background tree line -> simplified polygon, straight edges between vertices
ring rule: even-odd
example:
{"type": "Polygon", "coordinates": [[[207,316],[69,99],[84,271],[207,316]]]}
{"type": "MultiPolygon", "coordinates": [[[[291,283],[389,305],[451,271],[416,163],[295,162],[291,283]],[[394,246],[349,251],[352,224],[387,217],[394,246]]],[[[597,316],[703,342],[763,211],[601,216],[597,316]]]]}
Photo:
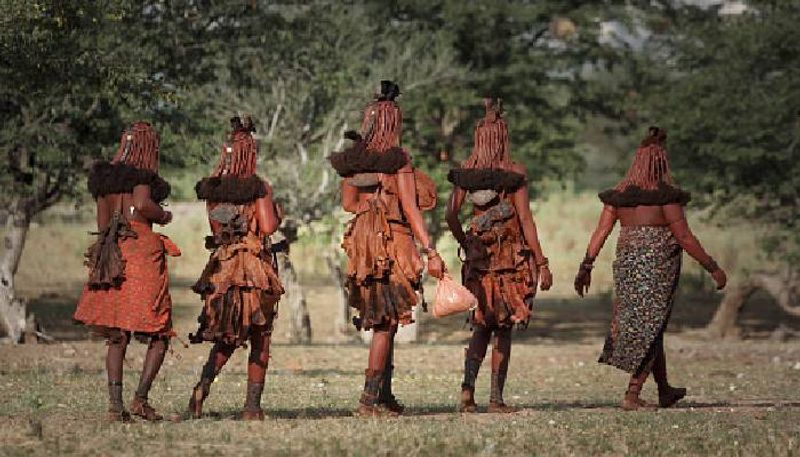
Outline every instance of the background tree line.
{"type": "MultiPolygon", "coordinates": [[[[338,184],[324,157],[342,146],[342,132],[359,124],[360,111],[380,79],[393,79],[401,85],[404,114],[404,145],[413,153],[415,164],[426,169],[439,183],[444,198],[446,171],[468,154],[475,120],[481,116],[481,96],[500,96],[510,117],[513,155],[527,166],[535,193],[576,180],[584,183],[587,153],[626,157],[645,126],[653,122],[669,129],[673,170],[698,201],[726,215],[771,224],[774,236],[764,242],[775,263],[774,271],[754,272],[744,284],[733,284],[714,323],[718,336],[735,334],[735,311],[759,286],[773,291],[782,307],[791,312],[797,290],[798,138],[798,32],[800,5],[795,1],[751,1],[743,14],[719,15],[719,7],[701,8],[674,2],[455,1],[321,2],[304,3],[176,1],[38,1],[0,0],[4,15],[0,22],[0,182],[5,190],[0,199],[6,214],[5,245],[0,262],[0,314],[8,334],[16,341],[24,325],[25,307],[14,293],[14,278],[32,217],[57,202],[85,198],[81,183],[90,162],[109,153],[125,124],[141,117],[153,121],[162,135],[162,165],[167,175],[199,177],[217,156],[229,115],[241,111],[254,116],[261,145],[260,170],[269,176],[288,215],[281,232],[291,243],[298,229],[326,219],[330,271],[337,278],[339,225],[334,223],[338,184]],[[587,132],[600,133],[607,143],[593,147],[586,142],[587,132]]],[[[297,286],[293,298],[297,340],[305,340],[302,293],[287,257],[283,258],[285,279],[297,286]]],[[[441,235],[441,210],[430,215],[435,237],[441,235]]],[[[185,189],[178,196],[193,198],[185,189]]]]}

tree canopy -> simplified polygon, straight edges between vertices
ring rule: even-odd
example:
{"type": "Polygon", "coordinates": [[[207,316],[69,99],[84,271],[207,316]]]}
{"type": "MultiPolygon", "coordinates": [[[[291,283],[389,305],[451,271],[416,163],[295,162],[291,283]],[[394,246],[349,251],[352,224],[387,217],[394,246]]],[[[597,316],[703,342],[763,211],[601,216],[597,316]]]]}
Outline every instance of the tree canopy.
{"type": "Polygon", "coordinates": [[[670,155],[674,169],[683,184],[693,190],[699,202],[731,210],[726,214],[772,226],[775,230],[766,245],[775,253],[794,260],[799,255],[797,229],[800,222],[800,92],[800,50],[796,45],[800,37],[800,5],[795,2],[752,2],[748,11],[741,15],[721,16],[714,11],[690,10],[675,16],[668,33],[654,35],[637,62],[643,78],[647,83],[639,97],[631,99],[630,106],[638,111],[637,122],[655,123],[668,129],[670,155]]]}

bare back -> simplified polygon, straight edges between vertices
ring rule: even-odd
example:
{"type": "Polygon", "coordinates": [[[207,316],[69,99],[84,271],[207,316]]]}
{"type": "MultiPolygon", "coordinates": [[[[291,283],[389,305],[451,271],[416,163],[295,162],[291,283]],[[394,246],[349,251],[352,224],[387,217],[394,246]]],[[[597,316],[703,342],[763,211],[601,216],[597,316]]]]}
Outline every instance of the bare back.
{"type": "Polygon", "coordinates": [[[150,221],[135,210],[134,199],[133,194],[127,193],[125,194],[110,194],[99,198],[96,203],[96,209],[97,213],[96,218],[98,230],[104,229],[109,223],[114,212],[121,209],[124,218],[130,221],[135,221],[145,223],[150,223],[150,221]]]}
{"type": "Polygon", "coordinates": [[[616,214],[621,226],[667,226],[671,223],[665,214],[664,207],[659,205],[649,206],[642,205],[633,207],[622,207],[616,208],[616,214]]]}

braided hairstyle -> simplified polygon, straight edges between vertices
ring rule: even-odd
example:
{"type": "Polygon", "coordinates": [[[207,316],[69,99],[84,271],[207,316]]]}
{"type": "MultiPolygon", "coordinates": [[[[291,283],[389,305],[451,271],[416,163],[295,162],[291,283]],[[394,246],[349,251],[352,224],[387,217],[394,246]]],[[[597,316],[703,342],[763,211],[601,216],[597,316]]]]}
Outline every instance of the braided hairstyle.
{"type": "Polygon", "coordinates": [[[238,116],[233,116],[230,121],[232,131],[229,136],[229,141],[222,146],[219,162],[211,176],[225,176],[230,175],[240,177],[248,177],[256,174],[256,163],[258,148],[255,140],[252,135],[255,131],[252,119],[246,115],[243,119],[238,116]]]}
{"type": "Polygon", "coordinates": [[[510,164],[508,128],[505,120],[502,116],[502,100],[498,99],[494,101],[490,98],[484,98],[485,114],[484,118],[478,121],[474,131],[474,146],[471,154],[463,164],[463,168],[509,168],[510,164]]]}
{"type": "Polygon", "coordinates": [[[111,162],[116,163],[125,164],[133,167],[158,173],[159,163],[159,138],[157,133],[150,123],[143,121],[137,121],[124,131],[121,138],[120,145],[111,162]]]}
{"type": "Polygon", "coordinates": [[[665,144],[667,136],[666,131],[656,126],[652,126],[648,129],[648,133],[637,149],[632,163],[625,176],[614,188],[620,192],[631,186],[636,186],[645,190],[657,190],[660,184],[675,185],[670,170],[665,144]]]}
{"type": "Polygon", "coordinates": [[[372,152],[384,152],[400,145],[400,140],[402,128],[402,112],[395,99],[400,93],[399,86],[390,80],[382,80],[380,93],[376,95],[375,101],[369,104],[365,109],[361,127],[367,151],[372,152]]]}

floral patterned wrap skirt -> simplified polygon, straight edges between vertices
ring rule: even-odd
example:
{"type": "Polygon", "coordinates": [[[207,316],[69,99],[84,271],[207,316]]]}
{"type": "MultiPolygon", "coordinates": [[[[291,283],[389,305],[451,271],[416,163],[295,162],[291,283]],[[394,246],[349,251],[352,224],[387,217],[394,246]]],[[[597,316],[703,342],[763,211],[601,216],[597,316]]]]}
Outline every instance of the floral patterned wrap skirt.
{"type": "Polygon", "coordinates": [[[650,368],[657,348],[661,341],[671,313],[680,274],[682,250],[667,226],[630,226],[622,227],[617,246],[616,259],[613,264],[615,294],[611,326],[598,362],[608,364],[630,373],[637,373],[650,368]]]}

